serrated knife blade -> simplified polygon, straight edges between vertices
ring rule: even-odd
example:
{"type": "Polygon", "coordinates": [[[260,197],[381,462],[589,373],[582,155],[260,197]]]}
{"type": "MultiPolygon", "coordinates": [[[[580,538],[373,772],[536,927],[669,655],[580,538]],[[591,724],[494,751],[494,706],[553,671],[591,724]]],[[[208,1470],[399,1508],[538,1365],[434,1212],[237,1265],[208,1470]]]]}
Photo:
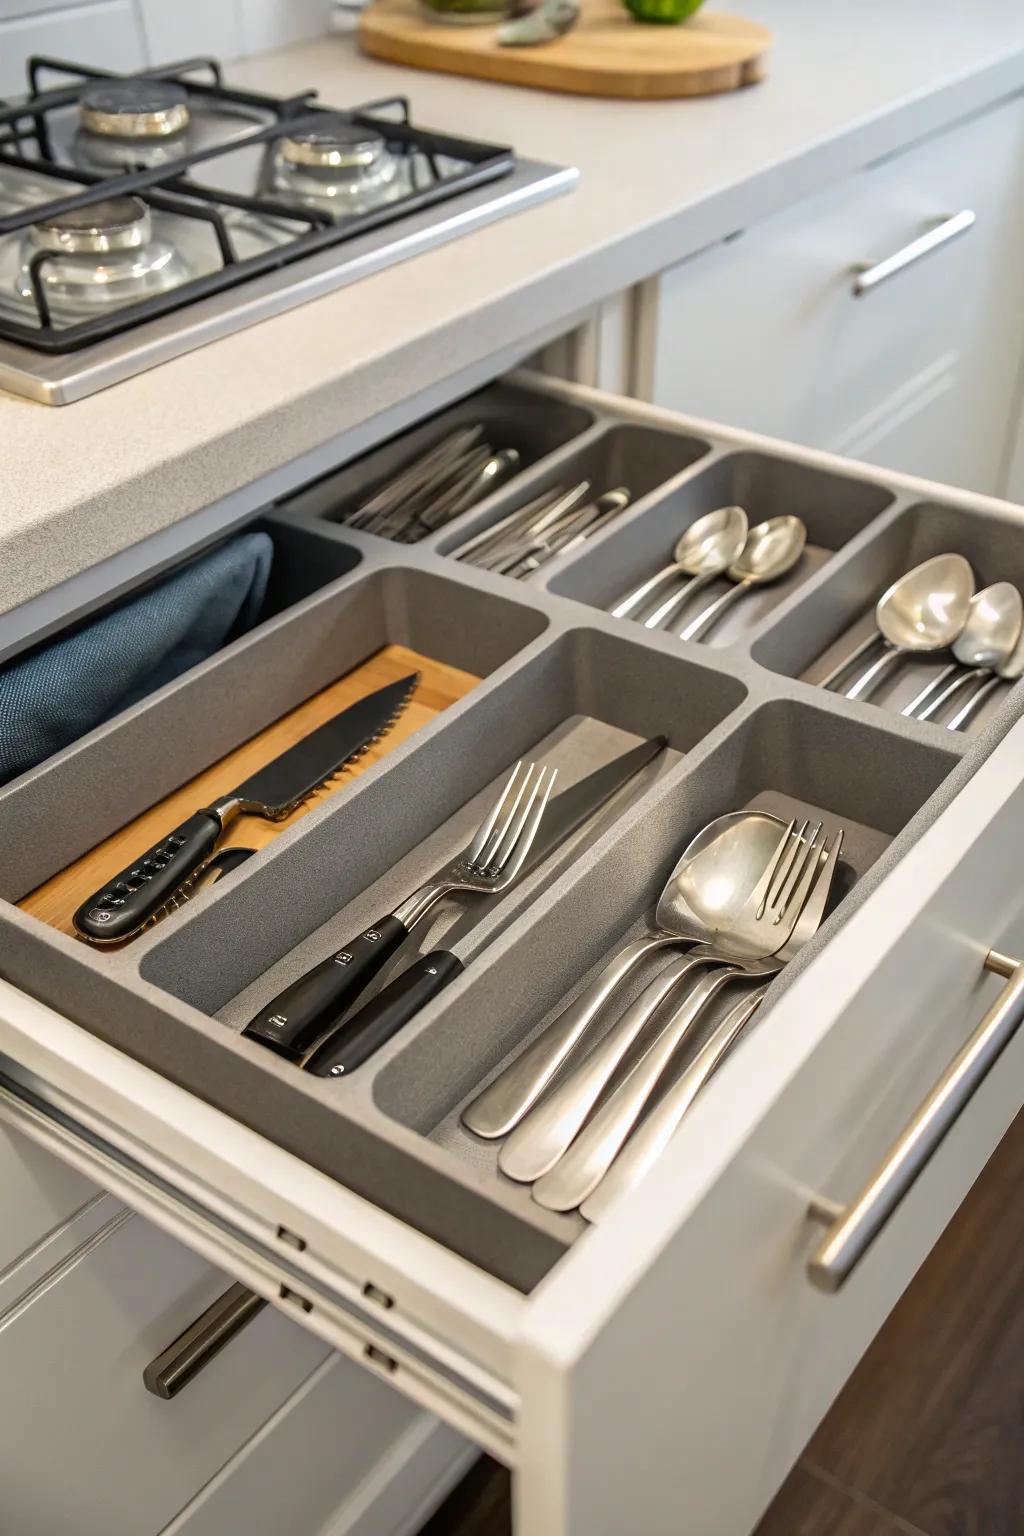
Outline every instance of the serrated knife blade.
{"type": "Polygon", "coordinates": [[[94,944],[110,945],[135,936],[159,916],[174,907],[208,862],[223,831],[241,814],[254,814],[273,821],[284,819],[321,785],[365,752],[391,728],[408,703],[418,683],[420,674],[411,674],[371,693],[326,721],[229,792],[197,812],[87,899],[74,914],[73,925],[79,936],[94,944]]]}

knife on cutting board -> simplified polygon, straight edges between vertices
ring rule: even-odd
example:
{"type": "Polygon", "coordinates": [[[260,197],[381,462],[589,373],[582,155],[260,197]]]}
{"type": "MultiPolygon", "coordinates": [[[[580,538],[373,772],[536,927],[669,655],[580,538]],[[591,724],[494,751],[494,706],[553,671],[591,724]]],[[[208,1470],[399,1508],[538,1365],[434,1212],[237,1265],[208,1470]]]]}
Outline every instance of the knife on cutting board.
{"type": "MultiPolygon", "coordinates": [[[[304,1064],[304,1069],[323,1077],[339,1077],[350,1073],[388,1040],[465,968],[462,961],[451,950],[437,949],[417,959],[364,1006],[328,1034],[304,1064]]],[[[657,736],[624,753],[554,797],[548,803],[529,854],[517,879],[517,884],[612,799],[614,795],[665,749],[667,739],[657,736]]]]}
{"type": "Polygon", "coordinates": [[[283,820],[320,786],[371,747],[398,719],[419,683],[419,674],[411,674],[369,694],[318,727],[233,789],[195,813],[87,899],[74,914],[73,924],[78,935],[94,944],[114,944],[133,937],[171,905],[202,872],[224,830],[241,814],[252,814],[274,821],[283,820]]]}

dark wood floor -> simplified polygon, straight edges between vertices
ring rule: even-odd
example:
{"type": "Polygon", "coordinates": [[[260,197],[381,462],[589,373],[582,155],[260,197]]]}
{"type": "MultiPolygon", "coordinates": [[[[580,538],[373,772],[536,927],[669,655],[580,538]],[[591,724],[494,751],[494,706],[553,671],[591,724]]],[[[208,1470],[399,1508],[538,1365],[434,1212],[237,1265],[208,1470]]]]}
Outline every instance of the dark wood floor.
{"type": "MultiPolygon", "coordinates": [[[[1022,1113],[861,1363],[757,1529],[756,1536],[1024,1536],[1024,1117],[1022,1113]]],[[[483,1458],[424,1529],[422,1536],[510,1536],[509,1476],[483,1458]]]]}

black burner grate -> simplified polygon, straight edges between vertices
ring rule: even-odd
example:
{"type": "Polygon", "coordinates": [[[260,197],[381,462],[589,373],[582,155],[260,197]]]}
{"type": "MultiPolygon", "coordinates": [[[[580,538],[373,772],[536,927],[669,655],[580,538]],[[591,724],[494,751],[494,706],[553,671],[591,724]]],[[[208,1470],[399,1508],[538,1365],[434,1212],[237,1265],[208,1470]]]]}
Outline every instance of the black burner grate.
{"type": "Polygon", "coordinates": [[[54,254],[43,250],[30,261],[29,275],[36,312],[36,325],[0,314],[0,337],[51,354],[72,352],[326,248],[338,245],[509,173],[515,168],[512,150],[421,129],[412,123],[406,97],[380,99],[341,113],[317,104],[313,90],[288,99],[226,87],[215,59],[194,59],[128,76],[37,55],[28,64],[30,94],[23,102],[0,104],[0,179],[5,168],[69,182],[69,193],[0,217],[0,241],[39,221],[116,196],[138,194],[153,208],[213,226],[221,264],[219,269],[188,280],[170,290],[66,325],[54,326],[41,273],[54,254]],[[384,134],[391,152],[426,167],[425,183],[368,212],[350,215],[340,225],[327,214],[263,196],[241,194],[199,184],[188,176],[189,171],[250,146],[269,145],[285,131],[314,126],[329,114],[384,134]],[[160,166],[106,175],[60,164],[53,154],[52,116],[74,105],[93,80],[140,78],[175,81],[186,86],[191,96],[216,104],[254,110],[269,120],[228,142],[189,151],[160,166]],[[221,209],[233,209],[271,220],[286,220],[297,227],[294,239],[253,254],[239,254],[221,209]],[[43,90],[42,79],[47,72],[71,78],[69,83],[43,90]],[[460,167],[442,176],[439,160],[460,161],[460,167]]]}

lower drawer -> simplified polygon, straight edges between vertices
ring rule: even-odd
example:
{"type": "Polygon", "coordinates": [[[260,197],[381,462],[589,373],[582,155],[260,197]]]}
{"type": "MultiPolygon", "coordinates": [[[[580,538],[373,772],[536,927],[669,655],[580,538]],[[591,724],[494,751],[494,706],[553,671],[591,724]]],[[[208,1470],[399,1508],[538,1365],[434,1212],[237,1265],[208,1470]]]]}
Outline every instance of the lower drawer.
{"type": "Polygon", "coordinates": [[[190,1251],[141,1219],[122,1212],[111,1221],[106,1239],[88,1251],[53,1287],[0,1317],[0,1529],[12,1536],[155,1536],[280,1406],[329,1353],[324,1345],[273,1311],[265,1311],[173,1400],[163,1401],[144,1390],[143,1370],[225,1287],[224,1277],[190,1251]]]}
{"type": "Polygon", "coordinates": [[[100,1194],[97,1187],[73,1168],[51,1156],[17,1133],[2,1127],[0,1131],[0,1280],[15,1261],[56,1233],[87,1201],[100,1194]]]}

